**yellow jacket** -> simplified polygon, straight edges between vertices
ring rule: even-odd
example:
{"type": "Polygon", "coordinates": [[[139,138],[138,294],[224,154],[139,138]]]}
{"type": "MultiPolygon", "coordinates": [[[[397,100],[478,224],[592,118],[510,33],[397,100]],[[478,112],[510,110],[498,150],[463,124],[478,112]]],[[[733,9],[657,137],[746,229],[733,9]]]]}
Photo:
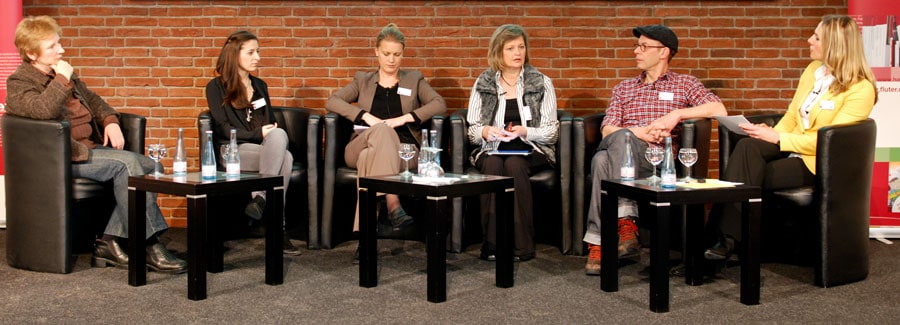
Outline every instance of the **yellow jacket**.
{"type": "Polygon", "coordinates": [[[874,85],[867,80],[863,80],[853,85],[843,93],[837,94],[827,92],[812,107],[809,118],[810,125],[809,129],[804,129],[800,112],[800,108],[815,84],[815,70],[824,64],[820,61],[812,61],[801,75],[798,87],[785,115],[774,128],[780,135],[780,151],[799,153],[807,168],[814,174],[816,173],[816,157],[817,133],[818,129],[824,126],[861,121],[867,118],[873,108],[876,94],[874,85]],[[822,104],[829,102],[833,104],[822,104]]]}

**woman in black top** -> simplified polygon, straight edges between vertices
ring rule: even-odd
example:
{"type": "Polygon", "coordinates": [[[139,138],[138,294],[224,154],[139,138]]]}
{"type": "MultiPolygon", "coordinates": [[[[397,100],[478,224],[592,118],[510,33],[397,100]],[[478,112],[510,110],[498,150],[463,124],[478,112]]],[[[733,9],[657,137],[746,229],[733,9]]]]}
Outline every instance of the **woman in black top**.
{"type": "MultiPolygon", "coordinates": [[[[294,159],[288,149],[288,138],[286,132],[278,127],[274,117],[266,83],[262,80],[249,74],[257,70],[259,59],[259,45],[257,37],[248,31],[236,31],[229,36],[220,53],[216,66],[217,77],[213,78],[207,85],[206,92],[208,104],[212,118],[212,127],[215,138],[220,141],[228,141],[230,137],[230,130],[235,128],[241,162],[241,170],[284,176],[284,194],[288,187],[294,159]]],[[[265,209],[265,191],[253,192],[253,199],[245,209],[245,213],[254,220],[260,220],[265,209]]],[[[283,244],[284,255],[300,255],[300,250],[293,246],[285,232],[283,244]]]]}

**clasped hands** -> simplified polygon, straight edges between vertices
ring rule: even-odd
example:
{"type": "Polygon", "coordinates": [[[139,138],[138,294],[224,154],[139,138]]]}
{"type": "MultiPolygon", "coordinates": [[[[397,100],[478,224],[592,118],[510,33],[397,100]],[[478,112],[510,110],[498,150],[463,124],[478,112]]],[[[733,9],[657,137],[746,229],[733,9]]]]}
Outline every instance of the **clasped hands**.
{"type": "Polygon", "coordinates": [[[508,142],[513,140],[519,137],[525,137],[527,134],[527,128],[523,126],[519,125],[514,126],[510,123],[505,129],[497,127],[491,126],[485,126],[482,130],[482,136],[484,140],[491,141],[498,141],[508,142]]]}
{"type": "Polygon", "coordinates": [[[377,124],[382,123],[387,125],[392,128],[395,128],[404,125],[409,122],[414,122],[413,118],[409,114],[405,114],[401,116],[393,118],[387,119],[381,119],[369,113],[365,113],[362,118],[365,123],[371,127],[377,124]]]}

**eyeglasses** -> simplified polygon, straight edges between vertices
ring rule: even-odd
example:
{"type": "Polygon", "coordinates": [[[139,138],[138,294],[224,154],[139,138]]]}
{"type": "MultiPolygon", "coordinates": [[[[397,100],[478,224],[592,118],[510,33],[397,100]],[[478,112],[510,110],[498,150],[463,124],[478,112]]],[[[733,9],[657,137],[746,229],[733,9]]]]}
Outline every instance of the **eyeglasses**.
{"type": "Polygon", "coordinates": [[[640,48],[641,53],[642,52],[644,52],[648,49],[646,48],[666,48],[666,46],[657,46],[642,44],[637,44],[637,43],[632,46],[636,48],[640,48]]]}

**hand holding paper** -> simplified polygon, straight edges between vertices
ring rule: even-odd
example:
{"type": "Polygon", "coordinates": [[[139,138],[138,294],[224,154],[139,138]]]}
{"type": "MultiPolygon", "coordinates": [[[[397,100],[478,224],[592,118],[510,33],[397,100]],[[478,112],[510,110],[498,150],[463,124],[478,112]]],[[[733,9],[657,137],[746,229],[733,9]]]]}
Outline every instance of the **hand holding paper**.
{"type": "Polygon", "coordinates": [[[742,115],[736,115],[734,116],[717,116],[713,117],[721,124],[724,125],[727,129],[740,135],[748,135],[739,125],[744,124],[752,124],[742,115]]]}

